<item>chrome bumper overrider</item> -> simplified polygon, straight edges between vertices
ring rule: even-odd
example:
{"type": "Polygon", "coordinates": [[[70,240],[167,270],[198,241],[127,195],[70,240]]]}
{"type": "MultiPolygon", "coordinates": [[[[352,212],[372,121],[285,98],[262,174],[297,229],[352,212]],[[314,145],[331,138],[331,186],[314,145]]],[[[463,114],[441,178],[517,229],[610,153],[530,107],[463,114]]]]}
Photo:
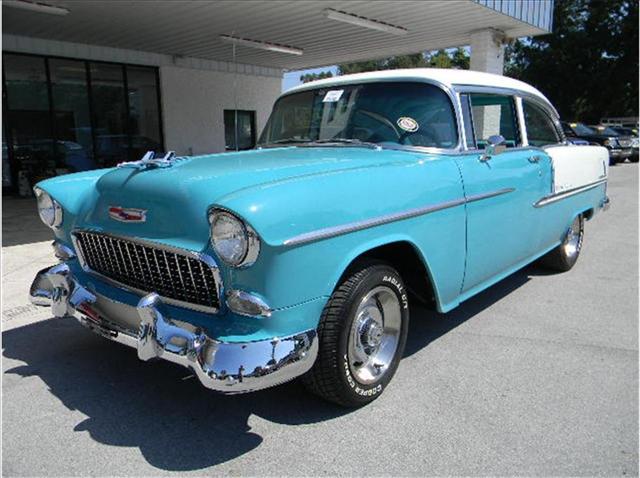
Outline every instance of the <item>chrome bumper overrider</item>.
{"type": "Polygon", "coordinates": [[[30,298],[32,303],[41,306],[51,306],[54,317],[75,317],[85,326],[96,333],[109,339],[137,349],[138,357],[144,361],[161,358],[191,369],[205,387],[224,393],[242,393],[262,389],[285,382],[303,374],[311,368],[317,356],[318,344],[316,330],[308,330],[292,336],[262,341],[240,343],[222,342],[209,337],[199,328],[180,325],[168,316],[159,296],[155,292],[143,297],[135,308],[118,302],[120,307],[128,307],[137,312],[140,326],[137,335],[123,331],[111,325],[109,319],[95,313],[91,305],[106,298],[88,290],[77,282],[66,264],[62,263],[38,272],[31,287],[30,298]]]}

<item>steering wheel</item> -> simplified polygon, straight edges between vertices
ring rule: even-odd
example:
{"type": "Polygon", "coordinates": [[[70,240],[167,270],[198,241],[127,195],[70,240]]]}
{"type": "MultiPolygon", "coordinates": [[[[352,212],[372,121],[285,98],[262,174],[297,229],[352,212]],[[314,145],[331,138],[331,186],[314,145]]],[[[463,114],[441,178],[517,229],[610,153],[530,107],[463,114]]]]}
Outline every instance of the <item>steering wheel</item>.
{"type": "MultiPolygon", "coordinates": [[[[399,136],[398,141],[401,144],[406,144],[405,140],[411,135],[422,136],[428,139],[426,140],[436,145],[439,143],[438,139],[433,132],[421,131],[415,131],[413,132],[407,131],[403,133],[399,136]]],[[[414,145],[417,146],[423,146],[421,145],[414,145]]]]}

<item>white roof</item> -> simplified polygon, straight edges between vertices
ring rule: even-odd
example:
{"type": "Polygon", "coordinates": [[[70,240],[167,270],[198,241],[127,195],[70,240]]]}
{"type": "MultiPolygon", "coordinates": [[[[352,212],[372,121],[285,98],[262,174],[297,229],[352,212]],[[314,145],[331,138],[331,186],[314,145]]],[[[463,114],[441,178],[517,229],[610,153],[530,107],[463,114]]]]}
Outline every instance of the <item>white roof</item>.
{"type": "Polygon", "coordinates": [[[551,106],[550,102],[539,90],[528,84],[515,79],[500,75],[470,70],[427,68],[416,68],[414,69],[403,69],[387,70],[353,74],[318,80],[303,84],[288,90],[283,94],[321,87],[363,82],[403,80],[423,80],[437,82],[450,88],[457,86],[479,86],[505,88],[524,92],[539,98],[551,106]]]}

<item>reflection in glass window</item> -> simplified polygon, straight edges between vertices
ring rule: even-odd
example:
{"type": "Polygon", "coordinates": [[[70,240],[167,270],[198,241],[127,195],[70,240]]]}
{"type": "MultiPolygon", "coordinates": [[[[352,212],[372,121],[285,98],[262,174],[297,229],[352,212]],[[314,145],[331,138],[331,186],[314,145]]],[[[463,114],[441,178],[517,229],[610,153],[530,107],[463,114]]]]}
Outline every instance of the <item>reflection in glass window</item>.
{"type": "Polygon", "coordinates": [[[37,57],[6,54],[4,58],[5,81],[7,95],[6,110],[7,115],[6,120],[7,131],[12,142],[12,150],[19,168],[14,174],[18,181],[18,187],[20,195],[30,195],[31,187],[40,180],[55,175],[56,165],[54,161],[52,127],[44,58],[37,57]]]}
{"type": "Polygon", "coordinates": [[[255,111],[229,110],[224,110],[225,140],[225,150],[245,150],[253,148],[256,142],[255,123],[255,111]]]}
{"type": "Polygon", "coordinates": [[[523,111],[528,141],[530,145],[537,146],[541,146],[558,143],[559,139],[556,129],[548,115],[537,106],[526,100],[523,100],[523,111]]]}
{"type": "Polygon", "coordinates": [[[405,82],[387,82],[314,89],[287,95],[278,100],[261,138],[261,143],[267,144],[274,143],[328,141],[336,139],[370,142],[391,146],[399,145],[444,148],[453,148],[457,145],[458,135],[452,104],[445,92],[435,86],[423,83],[405,82]]]}
{"type": "Polygon", "coordinates": [[[482,149],[486,146],[488,138],[495,135],[500,135],[504,137],[506,141],[506,147],[514,147],[520,145],[520,140],[517,126],[514,101],[512,97],[492,94],[477,94],[473,93],[469,95],[471,102],[474,129],[477,147],[482,149]]]}
{"type": "Polygon", "coordinates": [[[56,158],[58,173],[83,171],[92,169],[96,167],[93,157],[93,145],[86,70],[85,63],[81,61],[58,59],[50,59],[49,63],[56,142],[56,158]]]}
{"type": "Polygon", "coordinates": [[[92,100],[95,122],[96,159],[99,165],[106,166],[113,166],[128,158],[129,142],[126,125],[127,112],[125,102],[124,79],[123,67],[119,65],[96,63],[90,63],[90,69],[92,100]]]}
{"type": "Polygon", "coordinates": [[[156,79],[156,72],[150,68],[126,66],[127,77],[129,112],[129,121],[131,140],[130,160],[136,160],[143,156],[145,152],[152,150],[158,152],[162,149],[161,144],[161,138],[160,117],[156,79]]]}
{"type": "Polygon", "coordinates": [[[2,131],[2,184],[3,188],[12,186],[11,170],[10,161],[9,163],[8,146],[5,136],[5,129],[3,126],[2,131]]]}

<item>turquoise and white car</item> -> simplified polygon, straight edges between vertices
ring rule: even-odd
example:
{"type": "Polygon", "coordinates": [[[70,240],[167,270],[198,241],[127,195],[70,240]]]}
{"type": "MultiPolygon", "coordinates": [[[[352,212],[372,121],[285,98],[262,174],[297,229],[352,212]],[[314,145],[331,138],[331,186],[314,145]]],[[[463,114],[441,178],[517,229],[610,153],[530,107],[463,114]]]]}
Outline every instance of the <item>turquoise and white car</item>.
{"type": "Polygon", "coordinates": [[[114,168],[72,174],[43,181],[35,187],[40,215],[55,235],[54,247],[60,263],[38,273],[29,293],[34,304],[51,306],[55,317],[74,316],[94,333],[135,348],[141,360],[162,358],[191,369],[204,386],[222,393],[257,391],[301,376],[309,390],[345,406],[363,405],[378,397],[389,383],[403,355],[410,313],[417,299],[443,313],[535,260],[561,272],[574,266],[582,246],[585,222],[607,205],[608,150],[597,146],[573,146],[566,142],[555,109],[537,89],[511,78],[469,71],[416,69],[357,74],[308,83],[283,94],[277,101],[256,150],[189,157],[147,155],[139,161],[120,164],[114,168]]]}

